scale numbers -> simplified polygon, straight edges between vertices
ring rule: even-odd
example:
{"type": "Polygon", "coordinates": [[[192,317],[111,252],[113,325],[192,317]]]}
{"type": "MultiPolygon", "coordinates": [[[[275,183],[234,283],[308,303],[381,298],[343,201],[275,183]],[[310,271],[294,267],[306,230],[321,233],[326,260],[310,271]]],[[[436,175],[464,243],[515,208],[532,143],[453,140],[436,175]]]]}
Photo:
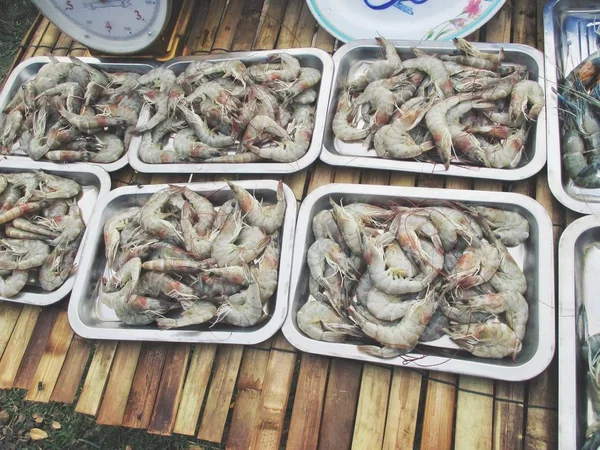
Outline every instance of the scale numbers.
{"type": "Polygon", "coordinates": [[[53,5],[58,9],[76,25],[84,29],[87,35],[107,39],[127,40],[136,38],[149,32],[157,18],[160,0],[52,0],[53,5]]]}

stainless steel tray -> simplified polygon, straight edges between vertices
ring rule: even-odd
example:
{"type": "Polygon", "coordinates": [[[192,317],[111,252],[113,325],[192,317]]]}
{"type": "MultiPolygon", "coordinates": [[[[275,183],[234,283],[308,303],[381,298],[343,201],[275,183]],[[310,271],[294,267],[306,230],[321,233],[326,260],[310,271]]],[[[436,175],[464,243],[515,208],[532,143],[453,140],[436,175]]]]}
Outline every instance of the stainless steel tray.
{"type": "MultiPolygon", "coordinates": [[[[379,158],[374,150],[366,152],[360,143],[346,143],[336,138],[332,130],[332,124],[340,91],[347,82],[360,76],[367,68],[370,62],[381,59],[381,51],[379,45],[373,40],[358,40],[341,46],[333,55],[334,73],[326,124],[323,148],[320,157],[324,162],[334,165],[422,173],[513,181],[528,178],[539,172],[546,162],[546,114],[545,109],[540,113],[536,125],[530,132],[524,155],[518,167],[511,169],[500,169],[452,164],[447,171],[442,164],[404,160],[385,159],[379,158]]],[[[529,70],[531,79],[541,83],[544,77],[543,54],[537,50],[524,45],[511,44],[473,43],[476,47],[485,52],[497,53],[503,47],[506,54],[506,63],[524,64],[529,70]]],[[[416,47],[430,54],[453,54],[456,50],[452,42],[404,41],[392,41],[403,59],[414,58],[411,47],[416,47]]]]}
{"type": "MultiPolygon", "coordinates": [[[[30,58],[19,64],[12,72],[6,82],[0,94],[0,112],[8,104],[22,84],[35,76],[42,67],[50,62],[50,57],[39,56],[30,58]]],[[[94,57],[81,57],[80,60],[94,67],[99,68],[108,72],[116,72],[127,71],[143,74],[160,65],[154,61],[135,62],[121,59],[117,60],[93,58],[94,57]]],[[[127,165],[128,160],[127,151],[115,162],[103,164],[99,163],[95,164],[110,172],[116,171],[127,165]]],[[[34,160],[26,156],[10,155],[2,156],[9,160],[16,161],[22,164],[26,164],[34,160]]],[[[71,60],[67,57],[55,57],[62,62],[68,62],[71,60]]],[[[0,128],[3,124],[5,119],[5,114],[0,113],[0,128]]],[[[68,163],[68,165],[74,165],[89,164],[91,163],[68,163]]],[[[50,161],[47,161],[49,164],[56,164],[50,161]]]]}
{"type": "Polygon", "coordinates": [[[580,321],[578,319],[581,306],[586,305],[590,334],[600,333],[600,304],[598,300],[598,274],[600,270],[600,222],[596,216],[586,216],[575,221],[563,232],[559,245],[559,317],[558,321],[559,353],[559,449],[580,449],[585,441],[585,431],[587,427],[600,418],[595,415],[586,394],[586,383],[587,363],[583,360],[581,349],[583,335],[580,321]]]}
{"type": "MultiPolygon", "coordinates": [[[[153,164],[146,163],[139,158],[139,146],[141,142],[141,137],[132,138],[129,154],[130,165],[136,170],[143,173],[255,173],[284,174],[298,172],[307,167],[317,159],[321,150],[324,128],[333,72],[333,65],[331,56],[322,50],[314,48],[293,48],[293,49],[230,53],[201,56],[187,56],[175,58],[164,64],[178,75],[192,62],[200,60],[212,61],[239,60],[247,64],[265,63],[267,56],[285,51],[298,59],[303,67],[309,67],[318,69],[323,73],[318,89],[318,97],[316,106],[315,123],[311,144],[306,154],[297,161],[290,163],[282,163],[276,162],[227,164],[223,163],[195,163],[153,164]]],[[[148,111],[140,115],[140,125],[149,119],[148,111]]]]}
{"type": "MultiPolygon", "coordinates": [[[[123,187],[112,191],[102,199],[95,209],[88,228],[88,234],[84,243],[85,252],[81,261],[81,266],[87,269],[78,271],[69,305],[68,314],[70,325],[77,334],[85,338],[148,341],[233,344],[256,344],[267,339],[279,330],[287,314],[292,259],[293,239],[296,221],[296,199],[290,188],[284,185],[287,206],[281,236],[281,245],[279,277],[274,308],[271,317],[257,326],[246,328],[241,328],[220,324],[208,329],[181,329],[159,330],[155,324],[144,326],[129,326],[120,322],[112,310],[103,305],[94,294],[95,287],[104,270],[105,264],[103,232],[104,223],[116,212],[128,207],[141,205],[154,193],[166,187],[166,185],[155,185],[123,187]]],[[[177,184],[187,186],[191,189],[210,198],[214,204],[219,205],[233,197],[226,182],[210,182],[205,183],[177,184]]],[[[235,182],[265,201],[275,202],[278,182],[271,180],[235,182]]]]}
{"type": "Polygon", "coordinates": [[[515,193],[361,185],[331,184],[315,190],[306,197],[300,209],[294,251],[289,313],[282,331],[290,343],[302,351],[377,363],[412,367],[421,369],[430,367],[436,370],[513,381],[523,381],[534,377],[543,371],[553,359],[555,341],[553,248],[548,243],[552,241],[552,226],[549,216],[542,206],[531,198],[515,193]],[[529,302],[530,314],[528,328],[521,352],[513,362],[510,358],[499,360],[477,358],[465,352],[457,352],[457,347],[446,337],[425,345],[419,345],[412,354],[387,360],[375,358],[359,351],[356,345],[322,342],[311,339],[298,329],[296,322],[297,311],[307,301],[309,272],[306,262],[307,250],[314,241],[312,230],[312,219],[320,211],[329,207],[329,198],[337,202],[343,199],[345,204],[356,202],[371,202],[382,205],[395,204],[413,206],[422,202],[432,205],[446,205],[451,201],[495,207],[518,212],[529,221],[530,237],[524,244],[510,249],[510,253],[524,270],[528,285],[526,296],[529,302]]]}
{"type": "Polygon", "coordinates": [[[550,89],[558,87],[558,81],[566,76],[589,55],[599,49],[600,37],[594,30],[600,26],[600,4],[593,0],[551,0],[544,6],[544,43],[547,50],[545,54],[546,77],[548,137],[548,182],[553,195],[566,207],[583,214],[600,213],[600,189],[589,189],[575,186],[563,171],[562,162],[560,123],[557,96],[550,89]]]}
{"type": "MultiPolygon", "coordinates": [[[[42,170],[48,173],[77,181],[83,187],[78,203],[86,229],[83,239],[76,256],[74,264],[77,271],[85,271],[87,267],[79,265],[83,252],[85,238],[92,213],[98,203],[99,199],[110,192],[111,182],[110,177],[105,170],[97,166],[87,164],[67,165],[61,165],[48,162],[26,161],[11,159],[0,162],[0,173],[29,172],[36,170],[42,170]]],[[[48,292],[38,287],[28,285],[16,296],[9,298],[0,296],[0,301],[5,301],[43,306],[52,304],[59,301],[69,294],[74,284],[75,274],[73,274],[56,291],[48,292]]]]}

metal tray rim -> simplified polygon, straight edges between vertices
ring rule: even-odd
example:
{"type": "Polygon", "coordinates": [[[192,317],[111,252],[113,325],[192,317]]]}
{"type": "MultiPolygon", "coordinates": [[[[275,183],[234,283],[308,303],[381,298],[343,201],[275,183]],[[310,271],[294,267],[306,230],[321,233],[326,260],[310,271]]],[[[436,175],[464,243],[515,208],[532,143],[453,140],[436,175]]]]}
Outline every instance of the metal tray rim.
{"type": "MultiPolygon", "coordinates": [[[[50,58],[46,56],[37,56],[26,59],[13,69],[6,81],[0,93],[0,110],[2,110],[8,101],[8,93],[17,80],[21,72],[22,72],[31,65],[50,62],[50,58]]],[[[131,59],[121,58],[111,61],[111,58],[81,57],[76,58],[88,64],[122,64],[145,65],[154,67],[158,67],[158,62],[154,60],[145,60],[142,62],[131,59]]],[[[98,166],[109,172],[113,172],[125,167],[128,163],[129,147],[118,160],[111,163],[87,163],[77,162],[67,163],[67,165],[79,165],[84,164],[98,166]]],[[[9,161],[21,162],[25,163],[35,161],[30,158],[25,156],[11,155],[3,155],[9,161]]],[[[54,56],[58,61],[65,62],[69,62],[71,58],[64,56],[54,56]]],[[[65,165],[60,163],[47,162],[51,164],[60,165],[65,165]]]]}
{"type": "MultiPolygon", "coordinates": [[[[535,149],[534,154],[528,163],[521,167],[514,169],[500,169],[470,166],[464,167],[453,165],[447,170],[440,164],[407,160],[398,160],[342,155],[328,148],[324,140],[320,156],[322,161],[331,165],[378,169],[431,174],[512,181],[522,180],[531,177],[540,171],[546,163],[547,143],[547,105],[545,105],[537,121],[535,149]]],[[[485,51],[498,51],[502,48],[527,54],[536,61],[539,71],[538,78],[545,78],[544,55],[539,50],[523,44],[501,43],[472,43],[479,49],[485,51]]],[[[339,72],[340,63],[348,52],[358,47],[371,47],[378,46],[377,41],[365,39],[353,41],[345,44],[333,54],[334,69],[332,85],[330,91],[330,105],[333,100],[334,84],[339,72]]],[[[402,40],[391,40],[397,48],[408,49],[412,47],[418,47],[423,50],[454,49],[454,45],[450,42],[402,40]]]]}
{"type": "Polygon", "coordinates": [[[142,138],[137,137],[133,138],[128,152],[130,165],[136,170],[142,173],[222,173],[257,174],[261,173],[278,174],[285,174],[294,173],[306,168],[319,158],[323,141],[327,111],[334,69],[331,55],[321,49],[313,48],[295,48],[284,50],[280,49],[188,56],[182,56],[174,58],[164,63],[162,67],[169,68],[176,63],[204,60],[221,60],[242,59],[258,55],[265,58],[269,55],[284,51],[293,55],[312,55],[317,57],[323,65],[322,75],[315,115],[315,122],[311,144],[306,154],[297,161],[290,163],[237,163],[233,164],[217,163],[194,163],[154,164],[146,163],[139,158],[139,146],[142,138]]]}
{"type": "Polygon", "coordinates": [[[576,358],[573,347],[577,340],[576,324],[575,273],[575,251],[577,241],[583,233],[591,229],[600,227],[600,222],[596,216],[590,215],[579,218],[569,225],[561,235],[558,248],[559,258],[558,270],[559,276],[559,293],[558,340],[559,359],[558,368],[559,388],[558,411],[561,418],[559,422],[559,448],[564,449],[576,448],[577,442],[577,390],[574,382],[575,376],[576,358]],[[564,385],[561,380],[568,380],[564,385]]]}
{"type": "MultiPolygon", "coordinates": [[[[600,213],[600,202],[588,202],[571,197],[564,188],[562,165],[557,96],[552,91],[552,87],[557,88],[558,81],[556,72],[557,66],[557,59],[554,51],[548,51],[544,57],[544,63],[546,76],[545,80],[546,102],[548,112],[547,119],[547,136],[548,182],[551,192],[560,203],[572,210],[584,214],[595,214],[600,213]]],[[[553,10],[560,0],[551,0],[546,3],[543,11],[544,33],[544,46],[548,49],[556,49],[555,32],[555,24],[553,10]]]]}
{"type": "MultiPolygon", "coordinates": [[[[111,180],[109,175],[106,170],[98,166],[84,163],[76,165],[58,165],[51,162],[30,161],[25,165],[20,161],[6,160],[0,168],[0,174],[3,168],[13,168],[29,172],[35,170],[40,170],[56,172],[62,172],[63,174],[76,173],[88,173],[93,175],[98,179],[100,187],[95,206],[110,192],[111,180]]],[[[72,290],[77,275],[76,274],[69,277],[58,289],[43,296],[43,301],[36,301],[27,297],[19,299],[0,297],[2,301],[40,306],[47,306],[56,303],[69,295],[72,290]]],[[[91,220],[91,215],[90,217],[75,258],[74,265],[78,267],[85,249],[84,244],[87,237],[89,225],[91,220]]]]}
{"type": "MultiPolygon", "coordinates": [[[[231,344],[243,344],[250,345],[262,342],[274,335],[281,327],[287,315],[293,252],[293,245],[284,246],[286,240],[292,242],[297,218],[296,198],[289,186],[283,184],[287,204],[286,209],[286,217],[282,232],[279,275],[276,304],[271,319],[258,330],[250,332],[222,331],[200,332],[196,330],[121,329],[105,330],[85,324],[79,315],[79,308],[83,300],[85,284],[89,281],[87,274],[77,273],[68,308],[68,317],[70,325],[75,333],[84,338],[139,341],[202,343],[231,344]]],[[[91,263],[96,256],[98,248],[92,246],[100,237],[104,224],[100,224],[102,213],[112,201],[123,195],[151,194],[170,185],[168,184],[137,186],[127,186],[118,188],[103,197],[98,203],[90,220],[90,231],[85,238],[84,243],[86,251],[82,257],[82,264],[91,263]]],[[[227,182],[214,182],[197,183],[174,183],[174,185],[186,186],[200,192],[205,191],[228,190],[227,182]]],[[[246,189],[269,189],[276,191],[278,182],[273,180],[246,180],[235,182],[246,189]]]]}
{"type": "MultiPolygon", "coordinates": [[[[509,203],[525,208],[532,213],[538,223],[540,242],[552,241],[552,222],[546,210],[537,202],[529,197],[517,193],[385,186],[344,184],[330,184],[316,189],[309,194],[302,203],[298,216],[297,230],[303,230],[308,224],[309,213],[318,199],[331,194],[363,194],[384,197],[398,197],[441,200],[474,201],[486,204],[501,203],[509,203]]],[[[554,355],[555,347],[554,300],[554,282],[539,283],[538,297],[550,300],[539,304],[539,322],[546,324],[545,328],[538,327],[539,344],[537,350],[530,360],[521,365],[513,367],[505,367],[477,361],[464,361],[433,356],[427,356],[427,366],[431,365],[435,370],[512,381],[524,381],[539,375],[550,363],[554,355]]],[[[303,351],[376,363],[417,368],[423,369],[425,361],[407,362],[399,358],[383,360],[362,353],[353,345],[324,343],[310,339],[299,332],[293,324],[292,313],[288,312],[283,328],[283,333],[292,345],[303,351]]],[[[295,239],[289,310],[296,296],[301,268],[304,263],[305,237],[298,232],[295,239]]],[[[540,245],[538,277],[544,267],[554,280],[554,256],[552,247],[540,245]]],[[[416,352],[407,356],[422,356],[416,352]]]]}

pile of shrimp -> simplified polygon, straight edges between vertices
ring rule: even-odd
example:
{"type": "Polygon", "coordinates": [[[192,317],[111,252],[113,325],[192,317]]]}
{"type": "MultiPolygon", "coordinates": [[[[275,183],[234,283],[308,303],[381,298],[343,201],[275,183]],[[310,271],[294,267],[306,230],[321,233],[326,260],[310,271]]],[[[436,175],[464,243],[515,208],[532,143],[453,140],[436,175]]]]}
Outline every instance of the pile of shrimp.
{"type": "Polygon", "coordinates": [[[309,299],[297,312],[297,325],[310,338],[329,342],[360,341],[359,350],[378,357],[389,358],[408,353],[419,343],[429,342],[447,335],[461,348],[479,357],[495,358],[514,357],[520,352],[528,321],[527,284],[524,274],[507,249],[525,242],[530,234],[527,220],[517,213],[488,207],[453,204],[449,206],[411,207],[396,206],[385,208],[365,203],[339,204],[331,201],[332,208],[321,211],[314,218],[312,224],[315,241],[309,248],[306,258],[309,271],[309,299]],[[381,345],[370,345],[373,340],[381,345]]]}
{"type": "Polygon", "coordinates": [[[315,88],[321,78],[320,70],[302,66],[296,58],[284,52],[267,57],[267,63],[257,64],[248,67],[238,59],[218,62],[200,61],[192,62],[177,78],[171,70],[164,68],[154,70],[162,80],[163,87],[168,79],[169,88],[164,90],[151,101],[153,114],[146,124],[136,130],[143,133],[139,149],[139,156],[142,161],[153,164],[187,162],[226,163],[247,163],[269,161],[288,163],[299,160],[308,150],[312,136],[317,92],[315,88]]]}
{"type": "Polygon", "coordinates": [[[422,161],[441,162],[447,170],[451,164],[465,164],[496,168],[516,168],[521,161],[530,126],[544,106],[544,93],[539,83],[527,79],[528,71],[524,65],[503,65],[504,54],[502,50],[497,54],[484,53],[463,39],[455,39],[454,43],[461,55],[427,55],[416,47],[412,49],[416,57],[402,61],[394,45],[381,38],[376,38],[387,59],[374,62],[363,75],[349,82],[339,95],[337,109],[332,124],[333,132],[338,139],[345,142],[364,140],[364,148],[374,148],[379,158],[414,159],[422,161]]]}
{"type": "MultiPolygon", "coordinates": [[[[600,414],[600,333],[590,335],[588,319],[586,308],[583,304],[579,311],[580,318],[583,325],[583,335],[579,336],[581,344],[581,354],[587,363],[587,367],[585,367],[586,389],[586,393],[596,417],[600,414]]],[[[585,433],[586,441],[581,450],[588,450],[597,449],[600,445],[600,420],[596,420],[587,429],[585,433]]]]}
{"type": "Polygon", "coordinates": [[[151,86],[155,81],[151,76],[127,72],[107,73],[72,57],[70,62],[61,62],[49,55],[51,61],[40,69],[36,76],[24,83],[3,110],[5,115],[0,138],[0,153],[20,155],[26,155],[35,160],[43,159],[64,162],[83,161],[103,164],[116,161],[123,155],[135,130],[135,126],[145,97],[152,96],[155,91],[151,86]]]}
{"type": "Polygon", "coordinates": [[[561,127],[562,135],[562,160],[566,174],[576,185],[586,188],[600,188],[600,178],[598,174],[600,166],[600,53],[596,52],[588,57],[576,68],[569,75],[563,82],[558,97],[560,101],[562,122],[566,125],[561,127]]]}
{"type": "Polygon", "coordinates": [[[220,322],[239,327],[249,327],[257,324],[269,317],[270,301],[277,287],[280,246],[279,231],[284,219],[286,202],[281,181],[277,191],[277,201],[273,204],[262,203],[242,187],[229,183],[234,197],[216,209],[209,199],[184,186],[170,186],[155,193],[140,207],[133,207],[123,210],[109,219],[104,225],[104,236],[106,263],[105,276],[99,282],[99,300],[114,310],[119,320],[128,325],[145,325],[155,322],[161,330],[202,324],[214,319],[213,324],[220,322]]]}
{"type": "Polygon", "coordinates": [[[54,291],[62,285],[72,272],[75,258],[85,227],[77,201],[81,186],[75,181],[46,173],[42,171],[0,174],[0,296],[6,298],[15,297],[27,284],[39,287],[46,291],[54,291]]]}

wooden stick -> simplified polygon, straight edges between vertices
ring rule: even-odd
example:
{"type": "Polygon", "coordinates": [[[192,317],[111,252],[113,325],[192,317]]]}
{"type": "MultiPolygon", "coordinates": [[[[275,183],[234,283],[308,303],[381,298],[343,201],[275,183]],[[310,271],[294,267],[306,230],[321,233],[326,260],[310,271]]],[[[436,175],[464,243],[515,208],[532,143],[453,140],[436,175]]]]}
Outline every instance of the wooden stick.
{"type": "Polygon", "coordinates": [[[313,449],[317,447],[321,417],[323,409],[325,390],[329,365],[329,358],[303,353],[301,362],[290,425],[286,448],[291,449],[313,449]]]}
{"type": "Polygon", "coordinates": [[[35,324],[31,338],[23,356],[17,375],[15,379],[14,386],[23,389],[28,389],[38,366],[47,342],[56,321],[59,311],[58,306],[51,306],[43,309],[40,314],[39,318],[35,324]]]}
{"type": "Polygon", "coordinates": [[[224,429],[231,400],[240,365],[243,352],[243,346],[239,345],[227,345],[219,348],[213,376],[211,382],[205,407],[197,437],[200,439],[219,443],[222,441],[224,429]]]}
{"type": "Polygon", "coordinates": [[[137,365],[142,346],[142,342],[127,342],[123,341],[118,344],[103,400],[98,413],[97,422],[104,425],[113,425],[117,426],[121,425],[127,404],[137,365]]]}
{"type": "Polygon", "coordinates": [[[50,401],[51,396],[59,376],[74,334],[69,324],[67,310],[60,310],[54,326],[49,337],[36,371],[32,379],[27,393],[24,399],[33,401],[46,402],[50,401]]]}
{"type": "Polygon", "coordinates": [[[524,406],[523,404],[525,383],[519,382],[496,382],[496,398],[494,406],[494,416],[493,447],[497,449],[508,448],[522,448],[523,436],[523,422],[524,406]]]}
{"type": "Polygon", "coordinates": [[[263,9],[264,0],[246,0],[242,14],[237,26],[237,30],[231,46],[231,51],[247,51],[251,50],[254,41],[258,32],[258,27],[260,22],[262,9],[263,9]]]}
{"type": "Polygon", "coordinates": [[[193,345],[192,354],[180,404],[175,422],[173,432],[188,435],[194,435],[196,430],[196,426],[207,387],[217,348],[214,344],[193,345]]]}
{"type": "Polygon", "coordinates": [[[390,369],[370,364],[365,364],[363,371],[352,444],[352,449],[382,449],[391,377],[391,373],[390,369]]]}
{"type": "Polygon", "coordinates": [[[383,446],[383,450],[390,450],[408,448],[413,448],[417,422],[419,406],[422,375],[416,371],[403,368],[394,368],[391,387],[390,394],[383,446]]]}
{"type": "Polygon", "coordinates": [[[350,449],[358,398],[361,375],[363,364],[357,361],[333,358],[328,380],[319,439],[319,450],[350,449]]]}
{"type": "Polygon", "coordinates": [[[50,400],[54,402],[73,403],[84,372],[90,353],[92,342],[75,335],[72,340],[68,351],[67,356],[60,373],[58,380],[54,389],[50,400]]]}
{"type": "Polygon", "coordinates": [[[427,395],[425,405],[424,418],[421,442],[421,450],[439,450],[450,449],[452,445],[453,423],[456,398],[456,387],[452,384],[456,383],[456,376],[452,374],[436,372],[430,372],[430,379],[427,386],[427,395]]]}
{"type": "Polygon", "coordinates": [[[244,6],[246,0],[230,0],[227,4],[226,9],[220,22],[214,40],[213,47],[216,51],[220,52],[229,50],[231,47],[244,6]]]}
{"type": "Polygon", "coordinates": [[[0,302],[0,358],[1,358],[8,343],[11,335],[15,327],[23,307],[19,304],[7,302],[0,302]]]}
{"type": "Polygon", "coordinates": [[[268,4],[264,12],[264,19],[255,42],[254,43],[253,48],[258,50],[263,49],[273,49],[281,26],[281,21],[286,10],[288,0],[269,0],[268,4]]]}
{"type": "Polygon", "coordinates": [[[144,343],[141,351],[124,415],[122,425],[126,427],[135,428],[147,428],[150,420],[154,403],[156,397],[167,352],[168,344],[144,343]]]}
{"type": "Polygon", "coordinates": [[[262,350],[246,348],[244,352],[237,384],[237,395],[235,399],[235,405],[226,444],[226,448],[232,450],[236,449],[245,450],[249,448],[260,404],[260,398],[263,387],[265,377],[270,353],[262,350]]]}
{"type": "Polygon", "coordinates": [[[463,389],[458,392],[456,425],[455,446],[455,450],[468,450],[476,448],[483,450],[492,448],[493,402],[492,396],[494,389],[493,381],[480,378],[462,375],[459,381],[459,388],[463,389]],[[480,392],[482,394],[476,394],[468,391],[480,392]]]}
{"type": "Polygon", "coordinates": [[[284,419],[297,358],[295,354],[276,350],[271,350],[270,356],[262,389],[257,416],[251,442],[250,449],[259,450],[279,449],[283,430],[284,419]]]}
{"type": "Polygon", "coordinates": [[[156,402],[147,432],[166,436],[171,435],[180,401],[190,352],[190,344],[174,344],[170,346],[157,396],[156,402]]]}
{"type": "Polygon", "coordinates": [[[96,415],[104,390],[108,376],[117,347],[117,341],[105,341],[97,343],[94,355],[89,368],[75,411],[85,414],[96,415]]]}
{"type": "Polygon", "coordinates": [[[0,389],[12,388],[24,355],[32,336],[35,325],[41,312],[42,308],[36,306],[26,305],[23,306],[7,345],[0,361],[0,389]]]}
{"type": "Polygon", "coordinates": [[[200,34],[200,39],[194,52],[207,53],[211,51],[218,27],[219,24],[226,6],[227,0],[213,0],[208,11],[202,32],[200,34]]]}

